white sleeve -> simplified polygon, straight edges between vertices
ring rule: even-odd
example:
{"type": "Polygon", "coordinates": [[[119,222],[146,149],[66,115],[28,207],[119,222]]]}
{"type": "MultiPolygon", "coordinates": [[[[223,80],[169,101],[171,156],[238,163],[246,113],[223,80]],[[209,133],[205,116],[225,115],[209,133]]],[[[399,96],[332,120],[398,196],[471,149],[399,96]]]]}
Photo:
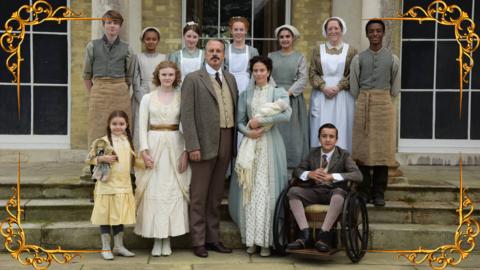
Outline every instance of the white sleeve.
{"type": "Polygon", "coordinates": [[[149,108],[150,94],[145,94],[147,95],[144,95],[141,101],[139,111],[139,135],[140,147],[139,152],[150,149],[149,148],[148,143],[148,139],[147,135],[149,122],[149,108]]]}
{"type": "Polygon", "coordinates": [[[308,179],[308,173],[311,171],[305,171],[300,175],[299,179],[300,177],[300,180],[305,181],[309,180],[308,179]]]}

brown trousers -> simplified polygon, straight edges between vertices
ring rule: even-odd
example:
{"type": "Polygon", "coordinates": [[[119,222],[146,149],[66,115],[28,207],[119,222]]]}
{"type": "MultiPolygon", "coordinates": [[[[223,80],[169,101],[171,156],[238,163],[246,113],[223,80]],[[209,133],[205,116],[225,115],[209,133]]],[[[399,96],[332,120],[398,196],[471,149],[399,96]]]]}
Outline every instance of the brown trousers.
{"type": "Polygon", "coordinates": [[[204,160],[197,162],[191,162],[192,176],[190,187],[190,229],[193,246],[201,246],[207,243],[220,242],[219,232],[220,214],[220,207],[224,192],[225,175],[232,156],[233,136],[234,128],[221,128],[220,139],[218,153],[217,157],[209,160],[204,160]]]}

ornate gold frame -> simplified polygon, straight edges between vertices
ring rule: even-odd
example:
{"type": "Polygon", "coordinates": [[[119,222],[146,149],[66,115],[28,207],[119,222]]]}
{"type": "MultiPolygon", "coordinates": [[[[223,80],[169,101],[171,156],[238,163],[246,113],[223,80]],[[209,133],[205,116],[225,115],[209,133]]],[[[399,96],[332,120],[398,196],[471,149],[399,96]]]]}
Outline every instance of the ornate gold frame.
{"type": "MultiPolygon", "coordinates": [[[[31,265],[38,270],[44,270],[49,268],[53,262],[64,264],[70,263],[74,258],[79,257],[81,253],[101,252],[101,250],[64,250],[60,247],[53,250],[46,249],[36,245],[27,244],[26,240],[26,235],[21,223],[21,215],[23,211],[20,201],[20,155],[18,158],[17,185],[13,190],[13,196],[7,201],[6,210],[8,217],[3,220],[0,224],[0,233],[5,239],[4,246],[14,259],[18,261],[23,265],[31,265]]],[[[67,7],[61,6],[55,9],[46,1],[40,0],[30,5],[23,5],[17,10],[5,24],[5,32],[0,38],[0,45],[4,51],[10,54],[6,61],[7,68],[13,76],[12,82],[17,82],[17,93],[18,117],[20,117],[20,69],[21,63],[24,59],[21,56],[21,48],[25,35],[26,31],[25,27],[36,25],[49,21],[55,21],[59,23],[69,20],[105,20],[101,18],[84,18],[67,7]]]]}
{"type": "MultiPolygon", "coordinates": [[[[371,250],[371,252],[379,252],[396,253],[406,258],[413,264],[421,264],[427,261],[431,269],[443,269],[449,265],[455,266],[468,257],[470,253],[476,246],[475,240],[480,230],[480,223],[472,217],[474,206],[472,201],[467,194],[467,189],[463,187],[462,168],[462,162],[460,158],[460,201],[458,210],[459,216],[459,224],[455,233],[454,244],[440,246],[435,249],[425,249],[421,248],[414,250],[371,250]],[[458,258],[452,256],[456,254],[458,258]]],[[[428,21],[435,21],[440,24],[454,26],[456,39],[459,46],[459,56],[457,60],[459,64],[460,99],[460,116],[462,109],[462,99],[463,83],[468,81],[467,77],[475,64],[471,54],[479,48],[480,37],[475,33],[475,25],[466,12],[456,5],[447,5],[444,1],[436,0],[430,3],[426,9],[416,6],[398,17],[379,19],[386,20],[410,20],[419,22],[428,21]],[[458,12],[458,17],[454,16],[458,12]]],[[[17,82],[17,91],[18,113],[20,117],[20,66],[22,61],[21,54],[21,47],[25,33],[25,26],[37,25],[43,22],[50,21],[62,22],[68,20],[103,20],[99,18],[84,18],[67,7],[62,6],[55,9],[46,1],[38,0],[32,5],[22,5],[5,24],[6,31],[0,38],[0,45],[4,51],[10,54],[6,61],[7,68],[14,78],[13,82],[17,82]],[[18,25],[16,29],[12,25],[15,21],[18,25]],[[22,12],[26,13],[28,17],[22,17],[22,12]]],[[[7,203],[6,208],[8,216],[0,225],[0,233],[5,239],[5,247],[11,253],[12,257],[24,265],[31,265],[36,269],[48,269],[53,261],[62,264],[69,263],[82,252],[100,252],[98,251],[63,250],[59,247],[54,250],[48,250],[35,245],[26,244],[26,236],[21,225],[21,215],[22,211],[20,201],[20,157],[18,163],[18,172],[17,185],[13,195],[7,203]],[[19,247],[15,249],[12,245],[16,243],[19,247]],[[56,256],[61,254],[62,258],[56,256]]]]}

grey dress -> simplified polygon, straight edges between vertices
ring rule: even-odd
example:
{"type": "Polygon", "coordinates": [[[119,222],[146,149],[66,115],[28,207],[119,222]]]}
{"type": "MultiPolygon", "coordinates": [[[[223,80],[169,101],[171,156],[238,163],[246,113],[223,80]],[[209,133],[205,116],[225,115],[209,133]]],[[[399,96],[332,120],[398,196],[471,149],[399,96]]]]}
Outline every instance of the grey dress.
{"type": "Polygon", "coordinates": [[[305,56],[296,50],[290,54],[282,54],[281,51],[276,51],[269,54],[273,62],[272,76],[278,86],[284,88],[292,93],[289,99],[292,110],[292,115],[289,122],[285,123],[281,123],[277,125],[285,143],[287,156],[287,164],[289,168],[296,168],[302,160],[309,152],[309,138],[308,115],[303,93],[307,83],[307,68],[305,56]]]}

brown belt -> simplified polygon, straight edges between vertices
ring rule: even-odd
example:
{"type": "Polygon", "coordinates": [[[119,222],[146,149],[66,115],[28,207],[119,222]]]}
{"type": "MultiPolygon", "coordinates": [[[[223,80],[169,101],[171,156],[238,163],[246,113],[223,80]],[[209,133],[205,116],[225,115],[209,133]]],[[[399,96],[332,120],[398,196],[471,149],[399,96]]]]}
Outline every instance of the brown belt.
{"type": "Polygon", "coordinates": [[[177,124],[173,124],[171,125],[151,125],[149,126],[150,130],[159,131],[175,131],[179,130],[179,125],[177,124]]]}

